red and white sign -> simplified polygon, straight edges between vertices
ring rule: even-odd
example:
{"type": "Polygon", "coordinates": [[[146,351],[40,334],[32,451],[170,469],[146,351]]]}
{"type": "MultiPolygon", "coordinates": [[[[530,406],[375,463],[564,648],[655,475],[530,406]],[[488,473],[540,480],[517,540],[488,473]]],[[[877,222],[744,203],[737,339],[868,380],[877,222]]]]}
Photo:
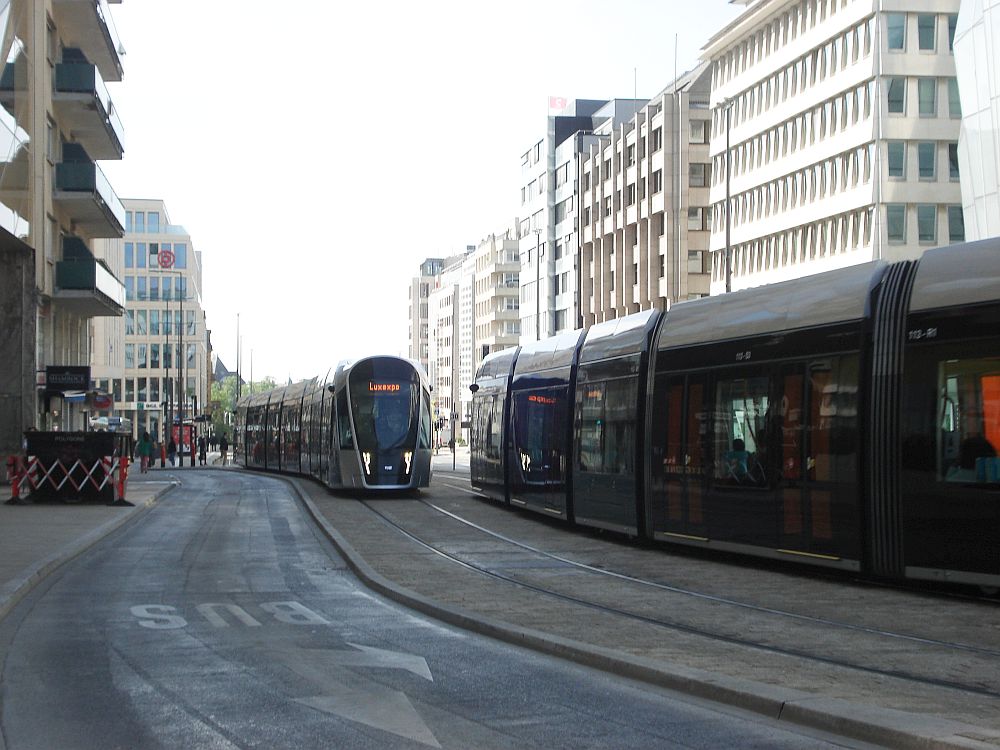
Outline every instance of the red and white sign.
{"type": "Polygon", "coordinates": [[[161,268],[169,268],[173,267],[175,261],[175,257],[173,252],[169,250],[163,250],[158,253],[158,263],[161,268]]]}
{"type": "Polygon", "coordinates": [[[564,111],[568,104],[568,99],[565,97],[550,96],[548,107],[550,113],[560,113],[564,111]]]}
{"type": "Polygon", "coordinates": [[[108,410],[112,408],[113,404],[113,400],[110,395],[102,394],[96,394],[93,398],[93,408],[100,410],[108,410]]]}

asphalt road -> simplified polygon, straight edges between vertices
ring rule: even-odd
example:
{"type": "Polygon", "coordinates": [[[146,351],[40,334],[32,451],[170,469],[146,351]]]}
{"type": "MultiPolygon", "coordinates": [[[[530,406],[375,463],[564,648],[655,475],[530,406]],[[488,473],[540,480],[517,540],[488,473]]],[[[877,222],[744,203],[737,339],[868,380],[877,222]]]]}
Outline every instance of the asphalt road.
{"type": "Polygon", "coordinates": [[[733,747],[786,748],[840,746],[814,734],[792,732],[760,717],[702,703],[447,627],[367,592],[314,526],[285,482],[268,476],[206,470],[185,474],[182,485],[136,523],[119,530],[46,580],[0,623],[0,750],[103,748],[316,748],[442,747],[446,748],[733,747]]]}

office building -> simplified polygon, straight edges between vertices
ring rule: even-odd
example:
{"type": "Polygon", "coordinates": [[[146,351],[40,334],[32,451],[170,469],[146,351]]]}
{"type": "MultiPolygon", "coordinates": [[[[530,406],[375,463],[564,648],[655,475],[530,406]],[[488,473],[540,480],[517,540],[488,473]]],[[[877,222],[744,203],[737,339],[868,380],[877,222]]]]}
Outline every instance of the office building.
{"type": "Polygon", "coordinates": [[[960,1],[873,3],[869,0],[750,0],[743,13],[709,40],[702,52],[711,65],[711,236],[713,293],[753,286],[877,259],[916,258],[927,248],[965,239],[957,153],[961,108],[952,47],[960,1]]]}
{"type": "MultiPolygon", "coordinates": [[[[581,325],[588,326],[645,309],[667,309],[673,302],[708,295],[711,263],[708,251],[709,207],[708,185],[709,67],[703,64],[673,82],[626,121],[609,118],[592,132],[579,134],[580,249],[579,257],[581,325]]],[[[559,289],[568,285],[568,276],[555,280],[559,289]]]]}
{"type": "Polygon", "coordinates": [[[408,321],[408,357],[422,365],[425,371],[429,371],[429,322],[428,299],[436,277],[442,270],[444,260],[439,258],[428,258],[420,266],[418,276],[412,279],[409,288],[408,321]]]}
{"type": "Polygon", "coordinates": [[[577,134],[591,132],[602,125],[615,126],[630,119],[647,102],[636,100],[573,100],[551,99],[545,137],[534,144],[521,157],[521,218],[519,225],[520,341],[525,342],[546,338],[557,333],[580,327],[578,278],[577,167],[579,154],[587,142],[577,134]]]}
{"type": "Polygon", "coordinates": [[[1000,236],[1000,36],[1000,0],[975,0],[962,2],[958,17],[954,45],[962,118],[961,134],[959,140],[959,157],[965,236],[968,241],[1000,236]]]}
{"type": "Polygon", "coordinates": [[[94,372],[99,390],[112,394],[115,414],[130,419],[137,437],[146,431],[157,440],[165,440],[167,425],[192,419],[206,411],[210,394],[211,357],[202,299],[203,285],[201,253],[195,250],[190,236],[182,226],[171,223],[163,200],[125,199],[126,231],[121,247],[126,303],[121,339],[102,342],[96,351],[121,352],[111,364],[95,359],[94,372]]]}

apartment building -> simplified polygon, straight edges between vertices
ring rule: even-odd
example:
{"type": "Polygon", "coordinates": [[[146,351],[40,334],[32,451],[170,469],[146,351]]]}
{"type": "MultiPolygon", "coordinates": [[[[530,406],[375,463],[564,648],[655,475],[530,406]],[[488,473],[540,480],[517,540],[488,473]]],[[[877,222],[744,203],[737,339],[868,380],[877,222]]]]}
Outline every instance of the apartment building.
{"type": "Polygon", "coordinates": [[[602,125],[617,125],[630,119],[646,102],[637,100],[560,100],[550,103],[546,135],[521,155],[521,219],[519,225],[520,341],[525,342],[546,338],[557,333],[579,327],[580,317],[578,286],[578,225],[577,221],[578,155],[586,143],[576,134],[591,131],[602,125]]]}
{"type": "Polygon", "coordinates": [[[422,365],[425,371],[429,371],[429,320],[428,299],[436,277],[442,271],[444,260],[440,258],[427,258],[420,266],[418,275],[411,280],[409,291],[408,320],[408,357],[422,365]]]}
{"type": "Polygon", "coordinates": [[[646,309],[667,309],[671,303],[709,294],[711,260],[708,251],[709,231],[709,67],[703,64],[673,82],[626,121],[608,120],[592,132],[579,134],[580,245],[579,255],[581,324],[587,326],[646,309]]]}
{"type": "Polygon", "coordinates": [[[961,3],[954,43],[955,58],[962,112],[962,124],[959,142],[959,159],[965,231],[967,241],[1000,236],[1000,105],[1000,39],[996,31],[1000,26],[1000,0],[980,0],[961,3]]]}
{"type": "Polygon", "coordinates": [[[105,83],[122,80],[122,51],[107,0],[9,0],[0,16],[4,61],[0,77],[0,292],[5,302],[0,319],[0,450],[18,450],[25,429],[84,429],[92,386],[89,370],[92,319],[123,315],[124,287],[105,259],[94,253],[94,239],[122,237],[125,211],[96,161],[123,158],[123,130],[105,83]]]}
{"type": "Polygon", "coordinates": [[[125,236],[118,244],[127,305],[118,338],[116,328],[94,346],[93,372],[99,390],[113,395],[114,414],[129,418],[138,437],[146,430],[156,440],[168,439],[167,426],[177,421],[185,421],[201,415],[209,405],[212,364],[208,330],[202,301],[203,287],[202,258],[184,227],[172,223],[163,200],[125,199],[125,236]]]}
{"type": "Polygon", "coordinates": [[[472,371],[473,377],[485,355],[518,345],[520,336],[519,283],[520,263],[516,222],[514,227],[501,234],[492,233],[479,243],[474,253],[475,275],[474,295],[475,323],[472,371]]]}
{"type": "Polygon", "coordinates": [[[471,361],[473,326],[474,261],[472,255],[474,247],[469,246],[463,254],[446,259],[440,273],[436,276],[428,297],[429,351],[428,376],[433,390],[431,395],[433,416],[436,421],[443,422],[444,426],[437,434],[446,442],[451,436],[451,424],[462,420],[461,401],[462,391],[471,381],[471,361]]]}
{"type": "Polygon", "coordinates": [[[749,287],[872,260],[914,258],[930,247],[965,239],[957,153],[961,109],[952,48],[960,0],[930,3],[910,0],[749,0],[743,13],[708,41],[702,52],[711,65],[711,205],[712,293],[749,287]]]}

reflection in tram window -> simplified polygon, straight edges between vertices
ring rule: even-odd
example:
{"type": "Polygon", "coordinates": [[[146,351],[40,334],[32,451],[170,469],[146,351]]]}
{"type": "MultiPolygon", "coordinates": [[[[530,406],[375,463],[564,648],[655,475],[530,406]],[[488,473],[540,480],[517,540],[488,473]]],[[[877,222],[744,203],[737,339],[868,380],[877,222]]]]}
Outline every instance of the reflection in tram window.
{"type": "Polygon", "coordinates": [[[715,478],[719,483],[753,487],[767,487],[765,454],[767,449],[767,424],[769,417],[769,379],[765,376],[718,381],[716,408],[715,448],[718,459],[715,464],[715,478]]]}
{"type": "Polygon", "coordinates": [[[939,417],[938,478],[946,481],[979,484],[1000,482],[1000,461],[997,457],[997,449],[1000,445],[1000,359],[996,358],[940,361],[938,368],[938,413],[939,417]]]}
{"type": "Polygon", "coordinates": [[[516,430],[515,437],[519,454],[518,458],[523,477],[528,484],[551,484],[563,482],[565,474],[564,460],[560,436],[565,435],[565,410],[560,403],[562,395],[555,389],[541,389],[533,391],[522,391],[515,394],[516,430]]]}
{"type": "Polygon", "coordinates": [[[419,385],[415,383],[372,381],[366,387],[356,387],[351,394],[352,408],[359,448],[364,451],[381,451],[399,448],[409,440],[414,427],[412,421],[414,414],[412,405],[418,401],[419,385]]]}
{"type": "Polygon", "coordinates": [[[635,416],[638,384],[635,378],[628,378],[588,384],[578,392],[582,402],[579,407],[579,439],[580,443],[579,462],[581,471],[621,474],[630,474],[634,472],[635,437],[635,416]]]}

